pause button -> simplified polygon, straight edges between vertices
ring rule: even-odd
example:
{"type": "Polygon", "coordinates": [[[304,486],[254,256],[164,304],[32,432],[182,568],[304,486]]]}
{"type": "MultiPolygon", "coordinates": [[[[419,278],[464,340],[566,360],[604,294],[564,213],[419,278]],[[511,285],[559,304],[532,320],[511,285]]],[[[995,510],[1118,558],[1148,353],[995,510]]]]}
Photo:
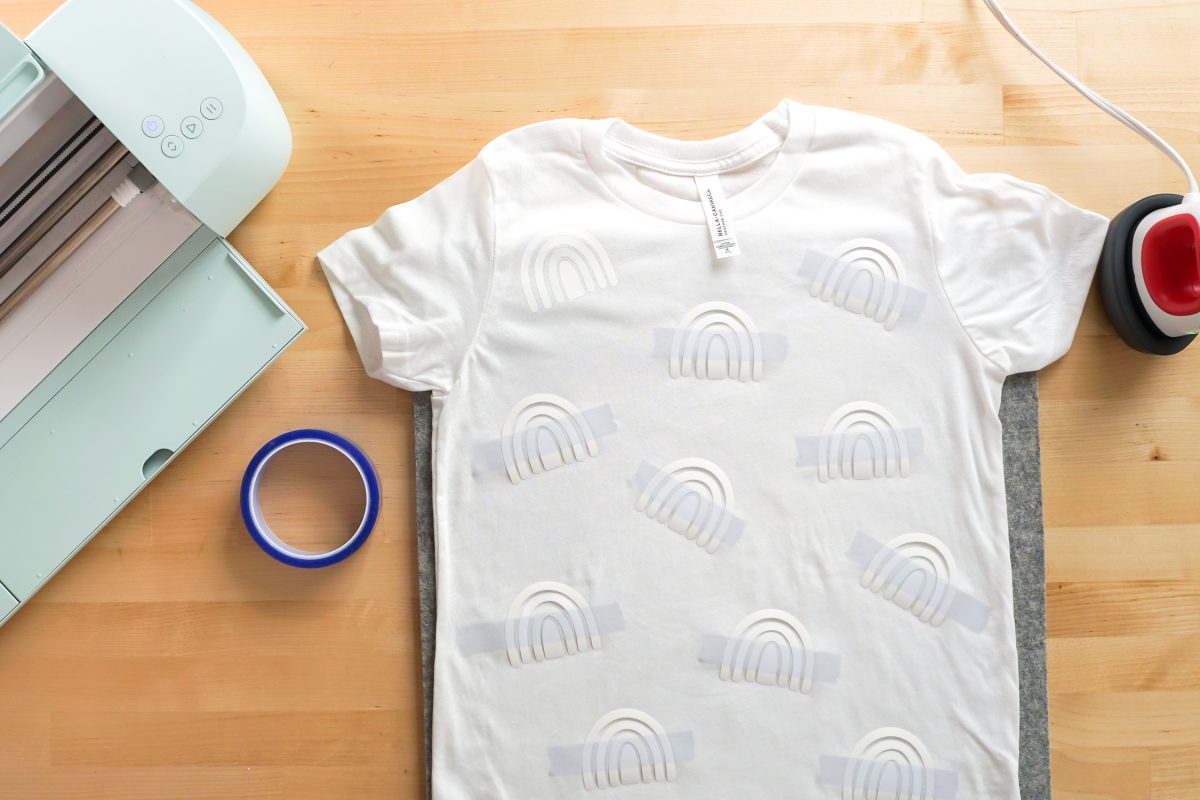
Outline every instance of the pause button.
{"type": "Polygon", "coordinates": [[[202,102],[200,108],[202,116],[206,119],[211,120],[215,120],[223,113],[223,106],[221,101],[214,97],[209,97],[202,102]]]}

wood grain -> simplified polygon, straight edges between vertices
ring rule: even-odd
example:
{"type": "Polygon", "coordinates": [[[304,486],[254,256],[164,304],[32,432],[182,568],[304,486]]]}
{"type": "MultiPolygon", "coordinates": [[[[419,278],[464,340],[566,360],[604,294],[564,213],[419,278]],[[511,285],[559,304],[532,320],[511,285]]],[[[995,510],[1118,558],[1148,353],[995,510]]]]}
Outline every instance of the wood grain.
{"type": "MultiPolygon", "coordinates": [[[[249,49],[275,87],[292,123],[296,149],[285,179],[233,235],[233,242],[311,326],[310,332],[0,633],[0,795],[24,798],[324,798],[419,797],[423,781],[409,396],[366,378],[313,258],[320,246],[445,178],[492,138],[515,126],[559,116],[620,116],[652,130],[695,139],[739,129],[785,96],[875,114],[929,133],[969,169],[1006,171],[1047,185],[1077,203],[1111,215],[1142,195],[1183,187],[1169,162],[1066,89],[1004,34],[975,0],[664,0],[453,2],[441,0],[200,0],[249,49]],[[303,425],[332,428],[367,446],[382,476],[385,497],[379,530],[364,552],[337,568],[312,574],[277,565],[258,552],[240,525],[235,498],[242,468],[258,445],[278,432],[303,425]]],[[[1041,397],[1047,533],[1053,767],[1056,800],[1189,800],[1200,795],[1200,348],[1166,361],[1131,353],[1113,336],[1093,296],[1071,354],[1043,373],[1041,397]]],[[[1047,52],[1160,129],[1200,166],[1200,76],[1193,57],[1200,34],[1200,3],[1193,0],[1010,0],[1010,11],[1047,52]]],[[[0,0],[0,19],[23,35],[54,8],[57,0],[0,0]]]]}

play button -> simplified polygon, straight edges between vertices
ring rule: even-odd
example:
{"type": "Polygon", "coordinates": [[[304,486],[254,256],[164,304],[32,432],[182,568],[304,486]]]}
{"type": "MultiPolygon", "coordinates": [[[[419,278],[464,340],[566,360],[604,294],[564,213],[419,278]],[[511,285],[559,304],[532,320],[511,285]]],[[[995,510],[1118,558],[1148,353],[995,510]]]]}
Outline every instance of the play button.
{"type": "Polygon", "coordinates": [[[200,119],[194,116],[188,116],[182,120],[180,128],[182,134],[189,139],[195,139],[200,136],[203,131],[203,124],[200,119]]]}

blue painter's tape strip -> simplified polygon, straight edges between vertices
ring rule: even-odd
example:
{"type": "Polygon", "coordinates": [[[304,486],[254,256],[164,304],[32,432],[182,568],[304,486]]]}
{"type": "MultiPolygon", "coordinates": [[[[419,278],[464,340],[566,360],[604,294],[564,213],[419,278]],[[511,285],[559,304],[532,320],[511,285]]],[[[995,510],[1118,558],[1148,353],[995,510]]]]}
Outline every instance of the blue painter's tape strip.
{"type": "Polygon", "coordinates": [[[335,433],[318,429],[298,429],[283,434],[267,442],[250,461],[243,478],[241,489],[241,513],[248,531],[257,544],[269,555],[287,565],[304,568],[321,568],[341,562],[358,550],[370,535],[376,523],[381,503],[381,491],[377,473],[364,452],[349,440],[335,433]],[[286,543],[266,525],[260,504],[259,491],[262,474],[272,459],[288,447],[302,443],[315,443],[328,446],[342,453],[356,468],[362,477],[367,501],[362,519],[357,529],[347,541],[333,550],[326,552],[316,552],[301,550],[286,543]]]}

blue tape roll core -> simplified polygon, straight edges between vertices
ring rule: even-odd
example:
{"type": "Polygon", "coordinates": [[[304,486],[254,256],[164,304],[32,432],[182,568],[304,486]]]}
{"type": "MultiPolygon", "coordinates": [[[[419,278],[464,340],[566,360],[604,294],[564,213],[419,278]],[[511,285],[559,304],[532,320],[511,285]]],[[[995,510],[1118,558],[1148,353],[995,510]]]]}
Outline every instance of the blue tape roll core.
{"type": "Polygon", "coordinates": [[[241,510],[244,523],[252,538],[269,555],[287,565],[304,568],[317,568],[331,566],[347,558],[359,549],[370,535],[377,521],[381,502],[381,493],[377,473],[364,452],[349,440],[335,433],[318,429],[298,429],[280,435],[266,443],[252,458],[244,474],[241,489],[241,510]],[[367,501],[363,517],[357,529],[347,541],[333,550],[321,553],[298,549],[286,543],[266,525],[260,504],[259,489],[262,474],[272,459],[288,447],[301,443],[316,443],[328,446],[342,453],[357,469],[363,480],[367,501]]]}

